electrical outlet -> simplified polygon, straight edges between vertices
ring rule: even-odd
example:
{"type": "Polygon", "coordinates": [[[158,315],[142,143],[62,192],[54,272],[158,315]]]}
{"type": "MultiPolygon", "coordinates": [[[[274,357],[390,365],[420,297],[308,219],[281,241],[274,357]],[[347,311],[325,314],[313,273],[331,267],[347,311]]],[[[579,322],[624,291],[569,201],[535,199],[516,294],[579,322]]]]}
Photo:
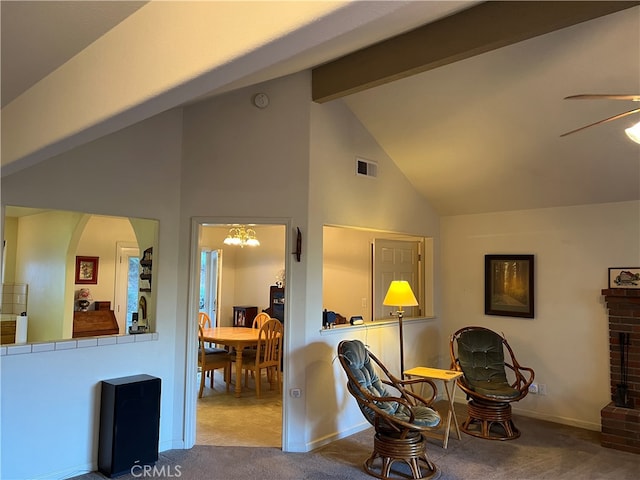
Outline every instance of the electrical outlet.
{"type": "Polygon", "coordinates": [[[547,395],[547,388],[546,384],[538,384],[538,393],[541,395],[547,395]]]}
{"type": "Polygon", "coordinates": [[[290,393],[291,397],[296,398],[300,398],[302,393],[300,388],[292,388],[290,391],[290,393]]]}
{"type": "Polygon", "coordinates": [[[529,393],[536,394],[538,394],[539,390],[538,388],[538,384],[534,383],[532,383],[529,387],[528,389],[529,393]]]}
{"type": "Polygon", "coordinates": [[[362,303],[361,304],[363,308],[366,308],[367,306],[367,300],[364,296],[362,299],[362,303]]]}

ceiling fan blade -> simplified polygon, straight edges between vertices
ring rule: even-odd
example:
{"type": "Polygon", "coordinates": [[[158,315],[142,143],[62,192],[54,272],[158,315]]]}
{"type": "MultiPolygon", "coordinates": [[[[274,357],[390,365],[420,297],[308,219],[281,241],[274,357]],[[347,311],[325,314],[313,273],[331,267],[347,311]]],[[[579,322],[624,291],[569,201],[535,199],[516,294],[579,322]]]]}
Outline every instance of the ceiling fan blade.
{"type": "Polygon", "coordinates": [[[640,112],[640,108],[635,109],[601,120],[593,123],[579,128],[562,134],[560,137],[563,137],[580,131],[590,127],[622,118],[627,116],[633,114],[640,112]]]}
{"type": "Polygon", "coordinates": [[[564,99],[600,99],[621,100],[640,101],[640,95],[636,94],[579,94],[566,97],[564,99]]]}

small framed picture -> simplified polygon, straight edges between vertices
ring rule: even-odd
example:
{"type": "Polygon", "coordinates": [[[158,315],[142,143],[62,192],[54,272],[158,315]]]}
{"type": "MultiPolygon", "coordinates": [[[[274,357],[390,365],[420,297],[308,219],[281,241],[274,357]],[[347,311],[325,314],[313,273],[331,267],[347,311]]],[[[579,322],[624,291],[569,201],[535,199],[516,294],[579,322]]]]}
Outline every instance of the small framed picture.
{"type": "Polygon", "coordinates": [[[491,315],[534,318],[534,255],[524,254],[526,255],[485,255],[485,315],[491,315]]]}
{"type": "Polygon", "coordinates": [[[616,268],[609,268],[609,288],[640,289],[640,267],[618,267],[616,268]]]}
{"type": "Polygon", "coordinates": [[[75,275],[75,284],[97,284],[98,276],[98,267],[99,257],[76,256],[75,275]]]}

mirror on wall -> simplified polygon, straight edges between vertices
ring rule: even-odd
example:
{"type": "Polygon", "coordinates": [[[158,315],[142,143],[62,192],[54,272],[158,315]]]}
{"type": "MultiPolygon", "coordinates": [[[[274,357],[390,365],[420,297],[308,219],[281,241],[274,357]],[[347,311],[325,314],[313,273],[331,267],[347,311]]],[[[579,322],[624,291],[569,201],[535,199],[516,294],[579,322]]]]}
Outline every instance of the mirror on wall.
{"type": "MultiPolygon", "coordinates": [[[[155,284],[153,274],[158,231],[158,220],[100,215],[83,212],[4,206],[2,267],[2,322],[16,321],[15,343],[31,343],[82,337],[155,331],[155,284]]],[[[3,335],[3,343],[10,343],[3,335]]]]}

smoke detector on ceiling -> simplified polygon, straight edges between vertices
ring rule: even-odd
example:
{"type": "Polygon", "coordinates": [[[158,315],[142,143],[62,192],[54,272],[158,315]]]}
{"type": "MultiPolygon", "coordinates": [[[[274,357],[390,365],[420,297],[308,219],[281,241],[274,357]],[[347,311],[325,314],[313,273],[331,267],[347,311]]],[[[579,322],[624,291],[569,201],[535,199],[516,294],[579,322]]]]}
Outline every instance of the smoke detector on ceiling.
{"type": "Polygon", "coordinates": [[[267,108],[269,104],[269,98],[267,94],[265,93],[257,93],[253,98],[253,102],[256,107],[262,109],[267,108]]]}

